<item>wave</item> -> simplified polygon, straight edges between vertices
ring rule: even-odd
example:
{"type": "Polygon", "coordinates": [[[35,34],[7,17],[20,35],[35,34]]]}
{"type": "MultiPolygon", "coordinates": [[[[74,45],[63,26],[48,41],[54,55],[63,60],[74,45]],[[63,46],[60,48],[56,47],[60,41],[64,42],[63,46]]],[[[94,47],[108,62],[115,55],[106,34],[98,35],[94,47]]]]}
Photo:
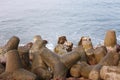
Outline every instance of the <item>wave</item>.
{"type": "Polygon", "coordinates": [[[117,41],[119,45],[120,43],[120,34],[117,38],[117,41]]]}

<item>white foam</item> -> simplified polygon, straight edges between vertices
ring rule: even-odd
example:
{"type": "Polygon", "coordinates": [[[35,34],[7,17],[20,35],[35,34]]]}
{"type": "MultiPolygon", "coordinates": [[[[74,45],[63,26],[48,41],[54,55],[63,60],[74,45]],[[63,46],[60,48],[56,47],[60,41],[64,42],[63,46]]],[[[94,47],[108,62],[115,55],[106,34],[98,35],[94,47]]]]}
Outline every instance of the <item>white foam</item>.
{"type": "Polygon", "coordinates": [[[120,34],[117,38],[117,42],[120,43],[120,34]]]}
{"type": "Polygon", "coordinates": [[[47,48],[53,51],[54,49],[54,45],[51,43],[50,43],[46,45],[47,48]]]}
{"type": "MultiPolygon", "coordinates": [[[[54,45],[51,43],[50,43],[46,45],[47,48],[53,51],[54,49],[54,45]]],[[[24,46],[26,44],[19,44],[19,46],[24,46]]]]}
{"type": "Polygon", "coordinates": [[[19,46],[24,46],[26,44],[19,44],[19,46]]]}

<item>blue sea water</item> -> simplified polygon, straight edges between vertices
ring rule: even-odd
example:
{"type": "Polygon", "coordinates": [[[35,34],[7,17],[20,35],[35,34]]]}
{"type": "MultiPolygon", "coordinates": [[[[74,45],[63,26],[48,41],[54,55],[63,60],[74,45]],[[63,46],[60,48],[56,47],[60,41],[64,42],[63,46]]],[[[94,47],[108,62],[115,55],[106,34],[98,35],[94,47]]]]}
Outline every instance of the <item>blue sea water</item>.
{"type": "Polygon", "coordinates": [[[18,36],[21,39],[20,44],[25,44],[28,42],[32,41],[33,37],[33,36],[38,35],[38,34],[42,36],[42,38],[48,40],[49,44],[48,45],[49,48],[53,48],[56,43],[59,36],[64,35],[66,36],[68,40],[72,42],[76,45],[82,36],[88,36],[92,38],[92,41],[94,45],[96,45],[103,42],[106,31],[110,29],[114,29],[116,32],[118,44],[120,41],[120,0],[0,0],[0,45],[4,45],[9,38],[14,35],[18,36]]]}

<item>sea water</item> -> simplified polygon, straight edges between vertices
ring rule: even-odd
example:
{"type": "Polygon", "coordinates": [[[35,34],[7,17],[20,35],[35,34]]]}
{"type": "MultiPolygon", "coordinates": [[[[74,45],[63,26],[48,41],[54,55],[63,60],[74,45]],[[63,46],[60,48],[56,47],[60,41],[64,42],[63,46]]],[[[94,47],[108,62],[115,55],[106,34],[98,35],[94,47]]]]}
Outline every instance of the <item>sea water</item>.
{"type": "Polygon", "coordinates": [[[25,44],[31,41],[35,35],[41,35],[43,39],[47,40],[49,42],[47,46],[51,49],[53,49],[56,44],[57,43],[58,37],[63,35],[67,37],[67,40],[73,42],[75,46],[76,45],[82,36],[88,36],[92,39],[92,43],[95,45],[102,44],[107,30],[112,29],[116,31],[117,38],[118,44],[120,41],[120,0],[0,0],[0,44],[1,46],[5,44],[7,40],[14,35],[19,37],[20,39],[20,44],[25,44]]]}

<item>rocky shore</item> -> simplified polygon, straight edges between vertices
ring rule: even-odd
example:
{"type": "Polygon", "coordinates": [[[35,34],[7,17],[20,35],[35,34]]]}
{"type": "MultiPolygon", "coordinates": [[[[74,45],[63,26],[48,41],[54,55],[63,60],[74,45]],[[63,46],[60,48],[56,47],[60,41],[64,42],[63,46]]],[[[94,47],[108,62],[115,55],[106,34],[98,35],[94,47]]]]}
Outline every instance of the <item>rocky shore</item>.
{"type": "Polygon", "coordinates": [[[29,42],[25,45],[23,46],[19,46],[20,39],[16,36],[11,37],[7,43],[3,46],[0,47],[0,80],[120,80],[120,46],[118,43],[117,45],[116,32],[113,30],[108,30],[105,36],[103,46],[102,44],[95,47],[92,44],[91,38],[87,36],[88,37],[85,36],[81,37],[79,41],[77,46],[73,47],[74,45],[73,43],[67,40],[66,36],[62,36],[58,37],[58,42],[53,51],[47,48],[46,45],[49,41],[42,39],[41,35],[37,35],[33,38],[33,42],[29,42]]]}

